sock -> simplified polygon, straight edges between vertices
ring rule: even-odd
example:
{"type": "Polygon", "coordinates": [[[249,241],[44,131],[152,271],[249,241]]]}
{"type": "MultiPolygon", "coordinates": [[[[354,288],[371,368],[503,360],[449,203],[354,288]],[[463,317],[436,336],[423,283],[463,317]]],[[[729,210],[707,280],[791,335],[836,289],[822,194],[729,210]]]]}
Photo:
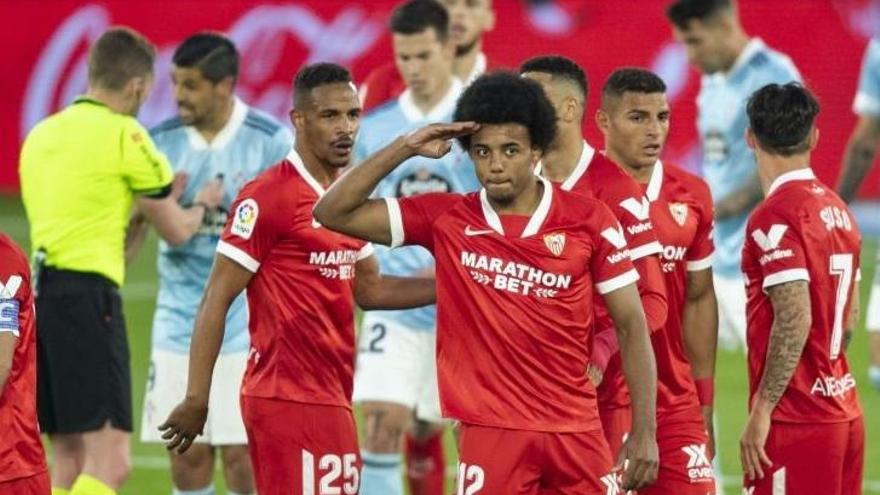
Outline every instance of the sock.
{"type": "Polygon", "coordinates": [[[442,440],[444,432],[441,430],[429,438],[420,441],[407,434],[405,441],[405,448],[407,468],[407,481],[411,495],[444,495],[445,481],[445,459],[442,440]]]}
{"type": "MultiPolygon", "coordinates": [[[[172,495],[215,495],[215,489],[213,483],[201,489],[191,490],[180,490],[175,487],[172,491],[172,495]]],[[[229,495],[233,495],[232,492],[228,492],[229,495]]]]}
{"type": "Polygon", "coordinates": [[[52,487],[51,495],[70,495],[70,491],[64,488],[52,487]]]}
{"type": "Polygon", "coordinates": [[[86,474],[80,474],[75,481],[70,491],[70,495],[116,495],[116,491],[97,478],[86,474]]]}
{"type": "Polygon", "coordinates": [[[361,481],[360,495],[403,495],[403,486],[401,472],[401,461],[402,455],[398,453],[386,454],[376,454],[362,450],[363,467],[361,481]]]}

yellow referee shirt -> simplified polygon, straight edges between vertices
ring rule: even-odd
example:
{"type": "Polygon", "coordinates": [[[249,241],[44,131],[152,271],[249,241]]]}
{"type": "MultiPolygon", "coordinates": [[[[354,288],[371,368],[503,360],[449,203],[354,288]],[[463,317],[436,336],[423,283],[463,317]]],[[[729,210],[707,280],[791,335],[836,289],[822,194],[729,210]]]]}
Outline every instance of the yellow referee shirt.
{"type": "Polygon", "coordinates": [[[22,148],[19,168],[23,201],[30,226],[32,247],[46,249],[46,265],[58,269],[96,273],[104,276],[121,286],[124,279],[124,240],[133,201],[134,194],[155,195],[168,190],[173,174],[167,158],[157,150],[148,133],[133,117],[113,112],[103,104],[81,96],[72,105],[38,123],[27,136],[22,148]]]}

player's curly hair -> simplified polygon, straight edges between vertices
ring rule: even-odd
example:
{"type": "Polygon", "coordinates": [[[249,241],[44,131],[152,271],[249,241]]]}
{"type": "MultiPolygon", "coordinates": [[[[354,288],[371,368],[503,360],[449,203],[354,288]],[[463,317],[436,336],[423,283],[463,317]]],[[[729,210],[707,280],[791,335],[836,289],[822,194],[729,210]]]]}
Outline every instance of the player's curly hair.
{"type": "MultiPolygon", "coordinates": [[[[501,71],[484,75],[475,80],[460,96],[454,114],[454,121],[473,121],[479,124],[520,124],[527,128],[532,145],[541,150],[546,150],[555,138],[557,129],[555,110],[539,84],[510,72],[501,71]]],[[[462,136],[458,140],[465,149],[470,148],[470,136],[462,136]]]]}
{"type": "Polygon", "coordinates": [[[777,155],[788,156],[806,152],[810,145],[810,133],[820,109],[819,103],[810,91],[798,82],[792,82],[782,85],[774,83],[766,85],[751,95],[746,108],[750,127],[762,149],[777,155]]]}

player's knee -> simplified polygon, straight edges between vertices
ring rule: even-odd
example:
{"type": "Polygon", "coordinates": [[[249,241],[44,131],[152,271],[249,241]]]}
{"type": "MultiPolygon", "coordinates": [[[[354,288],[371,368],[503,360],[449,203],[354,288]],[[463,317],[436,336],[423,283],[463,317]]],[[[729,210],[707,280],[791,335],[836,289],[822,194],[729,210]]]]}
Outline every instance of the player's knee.
{"type": "Polygon", "coordinates": [[[403,435],[409,424],[411,417],[411,411],[404,406],[388,404],[380,405],[365,405],[363,409],[365,423],[365,436],[363,444],[365,450],[375,453],[396,453],[401,451],[403,435]]]}
{"type": "Polygon", "coordinates": [[[174,485],[179,489],[189,490],[197,489],[210,484],[212,478],[214,466],[214,460],[213,451],[210,446],[202,444],[195,444],[183,454],[171,453],[171,468],[174,485]]]}
{"type": "Polygon", "coordinates": [[[253,472],[250,461],[249,453],[246,446],[231,446],[222,448],[222,457],[227,485],[236,493],[252,493],[254,489],[253,472]]]}

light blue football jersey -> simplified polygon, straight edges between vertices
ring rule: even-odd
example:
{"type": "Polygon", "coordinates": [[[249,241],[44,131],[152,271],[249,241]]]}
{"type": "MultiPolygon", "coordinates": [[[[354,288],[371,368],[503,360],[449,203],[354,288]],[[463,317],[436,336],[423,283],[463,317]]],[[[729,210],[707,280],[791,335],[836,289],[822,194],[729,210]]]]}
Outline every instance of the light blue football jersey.
{"type": "MultiPolygon", "coordinates": [[[[456,144],[451,152],[441,159],[411,158],[400,165],[376,187],[375,197],[404,197],[433,192],[469,192],[479,189],[473,165],[466,153],[456,144]]],[[[355,147],[355,160],[359,163],[391,142],[397,137],[430,123],[451,121],[456,101],[463,85],[456,79],[447,96],[425,115],[413,104],[409,91],[405,91],[399,98],[373,110],[362,119],[355,147]]],[[[419,246],[406,246],[393,249],[376,245],[377,259],[384,274],[400,276],[412,276],[432,270],[435,262],[429,251],[419,246]]],[[[431,331],[435,328],[436,309],[433,305],[409,310],[376,312],[414,330],[431,331]]]]}
{"type": "Polygon", "coordinates": [[[876,117],[880,117],[880,38],[874,38],[870,42],[865,52],[860,73],[859,84],[856,96],[853,105],[853,109],[856,114],[863,116],[876,117]]]}
{"type": "MultiPolygon", "coordinates": [[[[705,178],[716,202],[737,189],[757,171],[755,159],[745,140],[745,132],[748,126],[746,103],[751,94],[767,84],[800,81],[801,77],[797,69],[789,57],[768,47],[759,39],[755,38],[749,42],[730,71],[703,76],[697,101],[698,111],[698,128],[702,145],[702,165],[705,178]]],[[[713,269],[719,275],[731,277],[741,275],[740,262],[746,223],[749,213],[715,222],[714,239],[716,251],[713,269]]]]}
{"type": "MultiPolygon", "coordinates": [[[[290,131],[269,115],[248,106],[236,98],[232,114],[227,124],[209,144],[192,126],[186,126],[176,117],[154,127],[150,132],[158,148],[167,155],[175,172],[188,173],[188,182],[180,203],[189,204],[204,184],[223,173],[224,196],[221,207],[208,213],[199,231],[184,245],[173,247],[160,240],[158,261],[159,289],[152,330],[152,343],[155,349],[184,353],[189,352],[195,318],[212,265],[219,237],[226,222],[229,207],[243,185],[264,170],[284,159],[291,149],[292,139],[290,131]]],[[[225,335],[221,353],[246,352],[249,346],[246,300],[243,293],[233,303],[227,315],[225,335]]]]}

